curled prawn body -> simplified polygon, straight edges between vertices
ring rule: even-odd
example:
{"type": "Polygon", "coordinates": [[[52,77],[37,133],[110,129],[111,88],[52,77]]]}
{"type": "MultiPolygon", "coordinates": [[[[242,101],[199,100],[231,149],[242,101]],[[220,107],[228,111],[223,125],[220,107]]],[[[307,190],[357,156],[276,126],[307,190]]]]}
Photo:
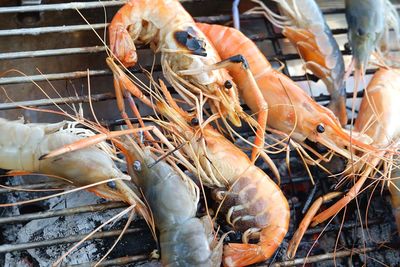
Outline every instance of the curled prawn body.
{"type": "MultiPolygon", "coordinates": [[[[374,140],[374,145],[383,149],[389,146],[394,146],[396,151],[398,151],[400,134],[400,123],[398,117],[400,113],[400,108],[398,104],[400,100],[400,71],[395,69],[382,69],[376,72],[367,89],[364,97],[361,103],[359,115],[355,124],[355,128],[360,131],[363,131],[374,140]]],[[[398,160],[398,156],[394,156],[396,159],[392,170],[391,177],[388,182],[388,186],[392,197],[392,204],[398,229],[400,232],[400,190],[399,169],[397,166],[398,160]]]]}
{"type": "Polygon", "coordinates": [[[135,44],[149,44],[153,51],[161,53],[161,63],[164,75],[175,89],[189,102],[194,104],[195,100],[187,90],[197,94],[201,92],[212,99],[211,106],[214,112],[219,112],[237,126],[241,125],[239,117],[243,112],[238,99],[236,85],[230,82],[231,78],[225,69],[216,65],[220,60],[218,55],[202,32],[196,26],[193,19],[185,10],[177,0],[130,0],[117,12],[109,26],[110,48],[114,55],[127,67],[135,65],[137,61],[135,44]],[[229,86],[226,85],[229,80],[229,86]]]}
{"type": "MultiPolygon", "coordinates": [[[[371,143],[379,149],[377,153],[371,154],[366,153],[362,155],[366,159],[359,164],[349,167],[358,174],[358,178],[355,184],[343,198],[328,209],[315,216],[313,220],[313,226],[324,221],[338,212],[353,199],[357,196],[366,180],[374,177],[377,172],[378,167],[383,164],[386,168],[380,173],[382,180],[387,181],[394,200],[398,199],[399,192],[398,188],[394,190],[396,183],[392,182],[388,173],[393,167],[395,172],[397,167],[392,165],[393,151],[397,150],[399,145],[400,129],[400,124],[397,116],[400,112],[400,108],[398,104],[400,100],[400,71],[395,69],[385,69],[381,68],[378,72],[376,72],[366,90],[362,100],[359,112],[355,125],[355,130],[366,134],[374,141],[371,143]]],[[[394,205],[399,204],[395,200],[394,205]]],[[[397,213],[397,221],[400,220],[397,213]]]]}
{"type": "Polygon", "coordinates": [[[266,9],[262,11],[264,12],[272,23],[282,29],[282,34],[289,39],[292,44],[295,45],[301,57],[305,62],[305,68],[309,70],[318,77],[323,80],[331,96],[331,101],[329,107],[338,118],[342,125],[347,125],[347,116],[345,103],[346,99],[346,88],[344,79],[345,73],[345,69],[343,57],[336,41],[324,18],[323,14],[314,0],[298,0],[276,1],[278,4],[283,16],[276,15],[271,11],[260,1],[256,0],[255,2],[260,4],[260,7],[255,9],[254,13],[259,9],[266,9]]]}
{"type": "MultiPolygon", "coordinates": [[[[108,154],[96,147],[90,147],[64,154],[54,158],[40,159],[49,152],[80,140],[83,139],[75,134],[58,131],[64,126],[66,122],[51,124],[24,124],[22,120],[18,121],[9,121],[0,117],[0,129],[5,137],[0,140],[0,168],[11,170],[19,170],[47,175],[58,176],[66,179],[76,186],[81,186],[96,183],[113,178],[122,178],[130,181],[130,177],[122,173],[115,165],[113,161],[108,154]]],[[[123,180],[117,180],[104,184],[87,189],[100,196],[112,200],[124,201],[130,204],[136,204],[137,198],[135,194],[129,186],[123,180]]]]}
{"type": "MultiPolygon", "coordinates": [[[[289,211],[287,200],[277,185],[261,170],[254,165],[247,155],[210,126],[203,126],[197,118],[190,115],[180,108],[167,89],[161,81],[160,88],[164,96],[156,94],[155,109],[161,116],[167,117],[167,121],[155,121],[173,136],[173,140],[181,143],[184,154],[180,159],[191,172],[198,175],[204,185],[214,188],[225,188],[219,195],[224,195],[223,200],[230,204],[227,215],[227,220],[237,229],[244,230],[244,244],[229,244],[224,246],[224,266],[245,266],[268,259],[280,245],[288,229],[289,211]],[[254,237],[259,239],[258,244],[247,244],[248,239],[254,237]],[[257,193],[255,198],[252,197],[257,193]]],[[[118,68],[110,64],[114,73],[118,73],[120,81],[125,86],[131,88],[131,91],[138,90],[130,80],[126,78],[126,74],[120,72],[118,68]]],[[[136,96],[142,95],[137,91],[136,96]]]]}
{"type": "Polygon", "coordinates": [[[223,260],[224,266],[245,266],[266,260],[272,256],[283,240],[288,230],[290,213],[288,203],[280,188],[260,169],[251,162],[247,155],[211,127],[204,127],[201,132],[196,130],[196,127],[189,126],[179,114],[164,104],[158,103],[158,108],[162,114],[168,117],[179,136],[183,136],[190,144],[183,147],[187,156],[194,159],[198,158],[202,169],[212,178],[202,180],[205,185],[214,188],[224,188],[217,194],[222,202],[222,209],[226,214],[227,221],[233,226],[234,230],[242,231],[244,244],[230,243],[224,246],[224,256],[223,260]],[[248,239],[259,239],[257,244],[249,244],[248,239]],[[200,140],[204,140],[205,146],[203,146],[200,140]]]}
{"type": "Polygon", "coordinates": [[[349,176],[357,180],[352,188],[337,202],[332,206],[316,215],[322,203],[323,203],[341,194],[337,192],[332,192],[317,199],[304,217],[299,227],[289,245],[288,252],[288,257],[293,258],[303,235],[310,224],[313,226],[325,221],[335,215],[359,194],[365,181],[369,178],[374,177],[378,167],[383,163],[389,165],[381,172],[383,179],[388,182],[389,189],[392,195],[392,203],[399,230],[400,228],[400,197],[398,183],[399,180],[385,179],[390,176],[387,171],[392,169],[392,176],[398,176],[398,167],[391,165],[393,154],[389,151],[397,150],[400,133],[400,127],[397,115],[400,111],[398,103],[400,100],[400,71],[392,69],[380,69],[374,76],[366,90],[360,106],[359,113],[355,125],[355,130],[367,135],[372,139],[373,143],[371,143],[379,149],[376,153],[371,154],[366,152],[360,156],[364,157],[364,159],[355,163],[350,163],[348,168],[351,172],[349,176]]]}
{"type": "Polygon", "coordinates": [[[135,159],[134,164],[134,175],[138,184],[142,190],[153,215],[155,224],[160,233],[160,237],[161,259],[163,266],[219,266],[221,262],[222,252],[222,246],[218,245],[212,248],[212,226],[208,219],[200,219],[195,217],[199,198],[197,188],[190,180],[185,180],[168,164],[164,161],[156,162],[150,150],[143,150],[134,144],[129,150],[135,159]]]}
{"type": "Polygon", "coordinates": [[[375,145],[380,147],[384,147],[396,141],[400,136],[400,123],[398,119],[398,114],[400,114],[400,107],[398,104],[400,100],[400,71],[396,69],[388,69],[380,68],[374,75],[365,92],[365,96],[362,100],[359,111],[359,115],[355,123],[354,127],[356,131],[364,132],[366,134],[371,137],[375,145]]]}
{"type": "MultiPolygon", "coordinates": [[[[285,75],[273,69],[269,62],[262,53],[252,41],[239,31],[233,28],[218,25],[200,24],[199,22],[198,26],[209,38],[222,58],[226,58],[240,51],[246,59],[264,98],[268,104],[268,126],[272,128],[280,131],[288,135],[296,141],[302,143],[307,139],[313,142],[318,142],[346,158],[351,159],[351,155],[349,151],[346,147],[352,143],[353,147],[360,150],[374,150],[374,148],[350,136],[341,126],[338,120],[330,110],[318,104],[309,96],[298,85],[285,75]]],[[[237,65],[227,68],[238,86],[241,96],[253,112],[258,112],[256,101],[253,95],[246,90],[246,80],[237,68],[237,65]]]]}

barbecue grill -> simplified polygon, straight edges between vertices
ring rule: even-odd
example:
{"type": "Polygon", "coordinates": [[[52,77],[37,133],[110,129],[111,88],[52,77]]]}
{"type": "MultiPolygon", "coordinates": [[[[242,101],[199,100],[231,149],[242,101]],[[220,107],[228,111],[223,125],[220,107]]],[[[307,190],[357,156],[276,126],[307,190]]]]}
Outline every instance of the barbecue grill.
{"type": "MultiPolygon", "coordinates": [[[[31,122],[50,122],[62,120],[61,116],[20,108],[24,106],[56,109],[55,104],[69,111],[69,105],[78,109],[81,105],[86,117],[93,118],[88,103],[91,99],[97,118],[109,128],[122,123],[116,106],[111,73],[105,65],[105,49],[95,32],[103,39],[104,28],[124,1],[87,1],[65,3],[61,0],[50,1],[4,0],[0,8],[0,71],[11,70],[0,76],[0,117],[15,119],[21,116],[31,122]],[[32,82],[36,82],[51,99],[47,98],[32,82]]],[[[290,229],[282,245],[270,260],[257,266],[360,266],[400,265],[400,243],[391,210],[388,192],[379,190],[365,192],[329,223],[308,230],[300,246],[297,256],[294,260],[286,260],[285,254],[288,243],[303,216],[304,211],[315,198],[332,190],[335,181],[317,168],[310,168],[317,185],[313,185],[298,156],[292,152],[291,159],[292,171],[290,176],[285,166],[285,154],[274,155],[273,159],[280,167],[282,177],[281,186],[290,203],[291,213],[290,229]]],[[[46,266],[92,230],[126,206],[122,203],[108,202],[84,191],[32,204],[0,209],[0,266],[46,266]]],[[[322,83],[314,76],[304,72],[301,66],[301,60],[295,50],[267,20],[258,15],[241,15],[241,30],[254,40],[274,66],[279,67],[281,61],[285,65],[283,72],[296,81],[320,103],[324,104],[330,99],[322,83]]],[[[158,264],[149,255],[157,246],[143,220],[137,218],[129,227],[123,239],[102,266],[133,266],[158,264]]],[[[60,187],[60,182],[36,176],[1,178],[0,183],[7,186],[0,188],[0,203],[15,202],[51,194],[50,189],[60,187]],[[26,189],[16,192],[15,187],[26,189]],[[47,192],[33,191],[44,188],[47,192]]],[[[108,226],[92,237],[66,259],[65,266],[88,266],[104,254],[119,234],[127,218],[108,226]]],[[[186,9],[200,22],[231,24],[231,0],[180,0],[186,9]]],[[[350,52],[347,45],[346,26],[343,3],[339,1],[318,1],[348,63],[350,52]]],[[[139,65],[149,70],[153,61],[153,55],[148,47],[139,47],[139,65]]],[[[152,111],[136,101],[143,116],[151,115],[152,111]]],[[[138,78],[146,80],[139,66],[131,70],[138,78]]],[[[245,128],[240,130],[245,138],[252,138],[251,129],[245,128]]],[[[160,64],[156,59],[155,76],[162,77],[160,64]]],[[[352,84],[348,83],[348,98],[352,97],[352,84]]],[[[250,8],[250,3],[242,3],[240,7],[244,10],[250,8]]],[[[228,239],[239,240],[240,236],[229,234],[228,239]]],[[[336,167],[344,163],[339,159],[335,159],[336,167]]],[[[367,74],[375,73],[375,69],[368,69],[367,74]]],[[[229,231],[222,226],[221,231],[229,231]]],[[[358,97],[363,96],[360,90],[358,97]]]]}

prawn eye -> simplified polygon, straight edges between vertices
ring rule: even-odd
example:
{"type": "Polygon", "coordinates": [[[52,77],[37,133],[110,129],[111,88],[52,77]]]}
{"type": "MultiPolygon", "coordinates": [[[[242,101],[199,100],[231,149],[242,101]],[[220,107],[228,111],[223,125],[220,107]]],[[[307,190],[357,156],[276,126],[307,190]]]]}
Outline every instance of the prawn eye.
{"type": "Polygon", "coordinates": [[[116,184],[115,181],[109,181],[108,183],[107,181],[107,186],[111,188],[111,189],[115,189],[116,188],[116,184]]]}
{"type": "Polygon", "coordinates": [[[357,35],[362,36],[366,34],[365,30],[361,28],[358,28],[357,31],[357,35]]]}
{"type": "Polygon", "coordinates": [[[230,80],[226,80],[224,84],[224,87],[227,89],[231,89],[233,86],[232,82],[230,80]]]}
{"type": "Polygon", "coordinates": [[[199,121],[198,118],[195,117],[191,119],[191,125],[193,126],[195,126],[199,125],[199,121]]]}
{"type": "Polygon", "coordinates": [[[142,165],[140,161],[139,160],[135,160],[133,163],[133,169],[136,171],[140,172],[142,169],[142,165]]]}
{"type": "Polygon", "coordinates": [[[319,133],[324,133],[325,132],[325,128],[323,124],[318,124],[316,128],[316,131],[319,133]]]}

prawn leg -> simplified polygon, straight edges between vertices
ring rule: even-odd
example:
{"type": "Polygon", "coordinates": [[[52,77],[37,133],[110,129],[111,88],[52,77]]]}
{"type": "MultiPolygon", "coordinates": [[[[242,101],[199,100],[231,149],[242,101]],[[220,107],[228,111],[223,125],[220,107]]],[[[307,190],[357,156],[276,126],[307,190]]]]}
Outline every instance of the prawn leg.
{"type": "Polygon", "coordinates": [[[137,110],[132,103],[132,100],[130,94],[137,96],[141,101],[147,105],[151,106],[151,101],[135,86],[129,86],[134,83],[132,83],[125,74],[115,63],[112,58],[107,58],[106,61],[108,65],[111,69],[113,73],[114,81],[115,94],[118,108],[120,112],[122,117],[127,125],[131,129],[135,129],[130,121],[125,109],[124,95],[128,98],[131,108],[134,114],[138,117],[137,110]]]}
{"type": "Polygon", "coordinates": [[[318,211],[322,204],[323,204],[337,197],[342,194],[339,192],[332,192],[327,194],[316,199],[305,215],[298,228],[289,243],[289,245],[287,251],[287,255],[289,259],[293,259],[295,256],[298,247],[301,241],[313,218],[318,211]]]}
{"type": "Polygon", "coordinates": [[[329,208],[326,210],[320,213],[313,218],[311,226],[313,227],[321,223],[330,218],[336,214],[341,210],[357,196],[366,180],[373,171],[381,159],[381,157],[377,156],[379,157],[374,157],[367,169],[364,172],[361,177],[354,185],[345,196],[329,208]]]}
{"type": "Polygon", "coordinates": [[[119,81],[114,76],[114,84],[116,100],[118,109],[119,109],[121,115],[128,127],[132,129],[134,128],[126,112],[122,88],[121,87],[119,81]]]}

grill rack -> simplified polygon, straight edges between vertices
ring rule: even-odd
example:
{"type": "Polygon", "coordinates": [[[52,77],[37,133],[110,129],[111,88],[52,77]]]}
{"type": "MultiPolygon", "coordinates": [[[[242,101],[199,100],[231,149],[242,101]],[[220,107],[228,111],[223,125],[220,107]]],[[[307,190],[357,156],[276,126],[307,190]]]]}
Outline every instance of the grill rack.
{"type": "MultiPolygon", "coordinates": [[[[316,263],[323,261],[341,258],[348,258],[355,254],[359,254],[385,250],[391,247],[400,247],[396,239],[394,243],[386,243],[386,248],[378,245],[361,248],[354,248],[350,250],[343,249],[333,253],[325,253],[309,256],[308,258],[300,257],[292,261],[283,261],[275,262],[275,256],[268,262],[258,266],[292,266],[305,263],[316,263]]],[[[106,69],[97,69],[88,71],[83,70],[39,75],[0,77],[0,85],[8,85],[29,83],[33,80],[38,82],[86,78],[89,72],[90,77],[105,76],[110,76],[110,71],[106,69]]],[[[268,59],[274,61],[279,60],[285,63],[300,59],[296,53],[283,53],[280,41],[284,37],[280,34],[275,32],[270,23],[260,16],[250,15],[241,15],[241,21],[264,21],[267,31],[266,33],[259,33],[248,35],[252,40],[258,43],[266,40],[271,42],[274,53],[268,59]]],[[[59,211],[50,210],[43,212],[22,215],[11,218],[0,218],[0,225],[23,222],[40,218],[48,218],[56,216],[66,216],[73,214],[100,211],[106,209],[122,208],[125,204],[119,203],[105,203],[76,208],[70,208],[59,211]]],[[[0,63],[5,60],[24,59],[42,57],[49,57],[76,54],[101,53],[106,50],[101,46],[82,47],[36,50],[20,52],[12,52],[0,53],[0,63]]],[[[46,12],[67,9],[89,9],[101,7],[100,2],[83,2],[77,3],[42,5],[34,6],[4,7],[0,8],[0,14],[32,12],[46,12]]],[[[52,27],[26,28],[0,30],[0,38],[12,36],[31,35],[50,33],[62,33],[92,30],[87,24],[52,27]]],[[[0,103],[0,110],[13,110],[23,106],[43,107],[52,105],[56,103],[75,103],[88,102],[90,98],[86,95],[54,98],[52,100],[42,99],[4,103],[0,103]]],[[[303,184],[309,184],[309,177],[302,175],[290,177],[286,176],[282,177],[282,184],[284,188],[285,195],[290,196],[291,210],[297,210],[303,206],[303,202],[296,202],[296,187],[303,184]],[[295,192],[288,195],[291,190],[295,192]]],[[[30,248],[60,243],[67,243],[77,241],[83,236],[74,236],[67,238],[62,238],[45,242],[40,242],[16,245],[12,244],[0,245],[0,254],[8,251],[25,250],[30,248]]],[[[148,254],[142,254],[113,259],[104,262],[103,266],[140,262],[148,258],[148,254]]],[[[231,15],[213,15],[207,16],[195,17],[196,21],[222,24],[231,21],[231,15]]],[[[313,169],[314,178],[322,185],[318,191],[324,193],[328,192],[330,184],[326,180],[325,175],[313,169]]],[[[306,236],[318,234],[322,231],[338,231],[340,222],[336,220],[326,229],[319,227],[308,229],[306,236]]],[[[112,89],[107,93],[96,93],[90,96],[93,102],[101,102],[115,99],[112,89]]],[[[309,80],[315,82],[319,80],[314,75],[289,75],[290,71],[287,66],[282,71],[296,81],[302,81],[309,80]]],[[[338,14],[343,13],[343,7],[322,8],[325,15],[338,14]]],[[[39,188],[57,186],[55,182],[25,185],[24,188],[39,188]]],[[[350,230],[360,225],[358,221],[349,221],[342,227],[343,231],[350,230]]],[[[119,235],[118,230],[111,230],[97,234],[96,238],[119,235]]],[[[106,7],[118,7],[122,3],[118,1],[102,1],[106,7]]],[[[329,100],[329,95],[322,94],[314,97],[316,101],[321,102],[329,100]]],[[[347,33],[345,28],[337,28],[333,30],[334,36],[347,33]]],[[[369,226],[377,225],[385,221],[381,219],[369,220],[369,226]]],[[[129,229],[130,233],[136,233],[145,229],[133,227],[129,229]]],[[[104,29],[104,23],[91,25],[96,29],[104,29]]],[[[12,191],[5,189],[0,189],[0,194],[7,194],[12,191]]],[[[297,226],[301,218],[293,217],[294,225],[297,226]]],[[[140,68],[132,68],[132,73],[140,74],[140,68]]],[[[207,2],[196,0],[185,0],[183,4],[190,2],[207,2]]],[[[285,155],[279,155],[273,160],[282,160],[285,155]]],[[[375,73],[376,69],[368,69],[367,74],[375,73]]],[[[156,71],[162,70],[159,64],[154,67],[156,71]]],[[[346,242],[343,232],[340,237],[348,245],[352,245],[346,242]]],[[[343,50],[343,55],[349,55],[351,51],[343,50]]],[[[294,233],[292,228],[286,240],[294,233]]],[[[387,198],[387,192],[382,196],[375,197],[387,198]]],[[[116,124],[116,121],[108,121],[108,124],[116,124]]],[[[358,93],[358,97],[364,95],[362,91],[358,93]]],[[[348,98],[352,97],[352,93],[347,94],[348,98]]]]}

